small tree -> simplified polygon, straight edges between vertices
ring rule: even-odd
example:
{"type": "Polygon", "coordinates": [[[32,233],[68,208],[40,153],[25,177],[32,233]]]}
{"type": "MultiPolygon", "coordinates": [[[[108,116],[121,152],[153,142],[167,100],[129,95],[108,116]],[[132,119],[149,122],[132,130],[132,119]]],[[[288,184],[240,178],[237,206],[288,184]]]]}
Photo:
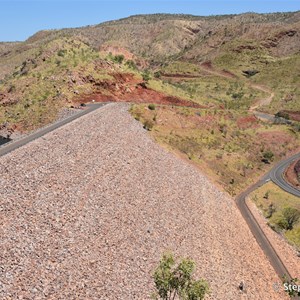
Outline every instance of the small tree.
{"type": "Polygon", "coordinates": [[[141,74],[144,81],[148,82],[151,78],[150,71],[148,70],[146,70],[141,74]]]}
{"type": "Polygon", "coordinates": [[[291,230],[295,227],[294,226],[299,219],[300,217],[300,211],[294,208],[290,207],[287,207],[283,209],[282,212],[279,212],[275,215],[274,213],[274,222],[278,230],[291,230]]]}
{"type": "Polygon", "coordinates": [[[294,208],[290,207],[285,207],[282,213],[282,214],[286,222],[286,229],[288,230],[292,230],[295,223],[299,220],[300,216],[300,211],[294,208]]]}
{"type": "Polygon", "coordinates": [[[155,110],[155,105],[153,104],[149,104],[148,107],[149,110],[155,110]]]}
{"type": "Polygon", "coordinates": [[[134,61],[132,60],[127,60],[125,64],[125,65],[134,70],[138,69],[137,68],[137,67],[134,61]]]}
{"type": "Polygon", "coordinates": [[[151,131],[154,125],[153,121],[149,120],[145,120],[143,128],[149,131],[151,131]]]}
{"type": "Polygon", "coordinates": [[[267,218],[271,218],[274,213],[276,212],[276,208],[272,202],[268,207],[267,211],[266,209],[265,217],[267,218]]]}
{"type": "Polygon", "coordinates": [[[156,269],[154,273],[154,280],[157,292],[154,294],[155,299],[171,300],[175,299],[190,300],[202,300],[209,291],[208,283],[204,279],[194,280],[192,277],[195,268],[195,264],[192,260],[188,259],[183,259],[176,265],[173,255],[169,253],[164,255],[160,261],[159,265],[156,269]]]}
{"type": "Polygon", "coordinates": [[[116,55],[113,60],[117,63],[120,64],[122,63],[124,59],[124,55],[120,54],[122,55],[116,55]]]}
{"type": "Polygon", "coordinates": [[[157,71],[154,73],[154,77],[157,78],[161,78],[161,72],[159,71],[157,71]]]}
{"type": "Polygon", "coordinates": [[[270,161],[273,161],[274,157],[274,153],[272,151],[268,150],[269,151],[265,151],[263,154],[263,159],[261,160],[265,163],[270,163],[270,161]]]}

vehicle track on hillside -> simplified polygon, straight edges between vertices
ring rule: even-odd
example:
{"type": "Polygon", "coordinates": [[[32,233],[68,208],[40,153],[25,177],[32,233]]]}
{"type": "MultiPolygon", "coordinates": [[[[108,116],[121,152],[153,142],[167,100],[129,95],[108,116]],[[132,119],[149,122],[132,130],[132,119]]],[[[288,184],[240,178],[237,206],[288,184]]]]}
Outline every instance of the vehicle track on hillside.
{"type": "MultiPolygon", "coordinates": [[[[268,87],[250,82],[245,82],[248,86],[252,88],[269,94],[268,98],[264,98],[256,100],[254,105],[249,108],[249,111],[255,111],[255,109],[261,106],[268,105],[271,103],[275,95],[268,87]]],[[[207,66],[203,64],[199,66],[205,71],[213,75],[229,79],[239,78],[236,75],[231,73],[227,71],[219,71],[207,66]]]]}

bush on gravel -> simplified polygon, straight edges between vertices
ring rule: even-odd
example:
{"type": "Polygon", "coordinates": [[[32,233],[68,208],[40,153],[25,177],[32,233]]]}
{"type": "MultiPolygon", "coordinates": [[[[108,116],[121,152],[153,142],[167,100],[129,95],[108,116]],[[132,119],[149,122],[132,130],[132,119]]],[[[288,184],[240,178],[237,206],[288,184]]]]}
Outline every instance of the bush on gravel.
{"type": "Polygon", "coordinates": [[[195,264],[192,260],[188,259],[182,259],[176,266],[176,262],[172,254],[164,254],[159,264],[154,273],[154,278],[155,286],[157,291],[154,295],[154,299],[172,299],[199,300],[204,299],[205,295],[209,292],[209,287],[207,282],[203,279],[197,280],[193,279],[193,273],[195,268],[195,264]]]}

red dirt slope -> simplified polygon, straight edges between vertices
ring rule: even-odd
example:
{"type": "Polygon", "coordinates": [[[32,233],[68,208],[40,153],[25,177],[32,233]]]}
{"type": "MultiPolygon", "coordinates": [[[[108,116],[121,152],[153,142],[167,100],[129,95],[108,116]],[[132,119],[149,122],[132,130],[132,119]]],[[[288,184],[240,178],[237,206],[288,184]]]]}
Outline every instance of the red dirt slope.
{"type": "Polygon", "coordinates": [[[75,102],[87,103],[93,100],[96,102],[123,102],[146,103],[151,103],[167,105],[185,106],[190,107],[200,108],[205,107],[196,103],[176,97],[167,95],[163,93],[155,91],[151,89],[147,88],[146,83],[136,78],[135,78],[133,74],[115,73],[109,75],[114,76],[114,81],[109,81],[107,80],[99,82],[95,82],[94,85],[96,89],[95,93],[78,97],[75,102]]]}

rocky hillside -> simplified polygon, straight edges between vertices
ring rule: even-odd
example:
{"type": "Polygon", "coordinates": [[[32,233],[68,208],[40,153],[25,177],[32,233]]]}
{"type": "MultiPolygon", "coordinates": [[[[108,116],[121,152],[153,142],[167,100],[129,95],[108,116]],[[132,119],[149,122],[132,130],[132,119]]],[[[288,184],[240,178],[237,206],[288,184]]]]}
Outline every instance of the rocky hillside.
{"type": "MultiPolygon", "coordinates": [[[[201,104],[220,102],[225,96],[221,93],[217,93],[214,98],[202,101],[206,96],[205,91],[195,93],[192,87],[168,81],[160,77],[166,68],[177,73],[190,73],[191,69],[198,68],[202,63],[207,63],[219,70],[228,70],[242,86],[251,82],[265,85],[276,92],[274,101],[265,109],[273,113],[283,108],[288,111],[300,110],[299,102],[300,38],[300,11],[291,13],[261,14],[250,13],[237,15],[202,17],[186,15],[139,15],[119,20],[81,28],[44,31],[40,31],[24,42],[18,43],[0,43],[0,102],[2,106],[0,110],[0,123],[21,124],[21,128],[30,128],[34,119],[33,127],[50,121],[60,107],[71,104],[82,95],[99,93],[116,99],[130,98],[130,94],[139,84],[175,97],[197,102],[201,104]],[[118,79],[125,77],[115,75],[126,73],[135,78],[133,85],[126,85],[118,79]],[[200,95],[200,100],[195,101],[196,95],[200,95]],[[173,65],[181,66],[174,70],[173,65]],[[151,78],[156,80],[149,83],[151,78]]],[[[249,99],[245,100],[248,104],[255,99],[255,91],[249,91],[249,99]]],[[[197,69],[196,76],[208,76],[197,69]]],[[[218,85],[218,78],[210,80],[218,85]]]]}

